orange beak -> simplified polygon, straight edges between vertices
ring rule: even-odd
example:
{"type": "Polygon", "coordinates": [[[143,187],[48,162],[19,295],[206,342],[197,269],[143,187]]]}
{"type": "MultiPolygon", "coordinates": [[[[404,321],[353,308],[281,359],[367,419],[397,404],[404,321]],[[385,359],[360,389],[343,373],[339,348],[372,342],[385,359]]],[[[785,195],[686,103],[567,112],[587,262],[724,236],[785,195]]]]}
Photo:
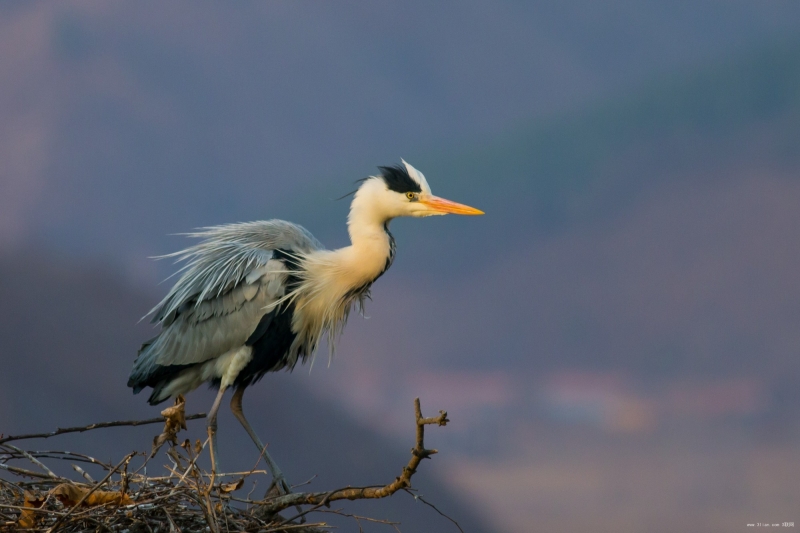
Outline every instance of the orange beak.
{"type": "Polygon", "coordinates": [[[471,215],[482,215],[485,213],[478,209],[462,204],[431,195],[429,196],[423,196],[418,201],[437,213],[446,214],[471,215]]]}

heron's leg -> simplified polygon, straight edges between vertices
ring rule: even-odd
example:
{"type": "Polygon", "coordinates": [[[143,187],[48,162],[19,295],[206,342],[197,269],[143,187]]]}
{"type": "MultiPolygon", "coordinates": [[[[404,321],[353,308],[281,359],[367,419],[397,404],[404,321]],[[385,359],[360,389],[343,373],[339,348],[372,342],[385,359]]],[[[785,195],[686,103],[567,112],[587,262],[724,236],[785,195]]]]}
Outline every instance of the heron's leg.
{"type": "Polygon", "coordinates": [[[208,416],[207,431],[208,433],[211,459],[212,475],[209,485],[209,491],[214,485],[218,471],[218,459],[216,438],[217,428],[217,416],[221,401],[225,392],[226,388],[221,386],[214,402],[208,416]]]}
{"type": "Polygon", "coordinates": [[[271,457],[265,446],[255,432],[250,424],[245,417],[242,408],[242,401],[245,387],[240,386],[235,391],[230,404],[232,412],[245,429],[259,450],[259,453],[263,454],[269,470],[273,478],[272,486],[276,486],[284,494],[292,493],[290,487],[279,467],[271,457]]]}

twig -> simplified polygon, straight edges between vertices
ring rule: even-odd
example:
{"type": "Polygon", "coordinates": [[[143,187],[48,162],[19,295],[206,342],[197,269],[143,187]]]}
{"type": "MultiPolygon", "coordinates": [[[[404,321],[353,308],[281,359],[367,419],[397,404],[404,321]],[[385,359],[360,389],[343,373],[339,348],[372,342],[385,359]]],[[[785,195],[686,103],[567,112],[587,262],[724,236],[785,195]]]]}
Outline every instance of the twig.
{"type": "Polygon", "coordinates": [[[72,464],[72,468],[88,481],[90,483],[96,483],[96,481],[85,471],[80,467],[78,465],[72,464]]]}
{"type": "Polygon", "coordinates": [[[1,478],[0,477],[0,482],[12,490],[15,491],[19,493],[24,493],[24,489],[23,489],[16,485],[12,483],[1,478]]]}
{"type": "Polygon", "coordinates": [[[298,487],[308,485],[312,483],[313,481],[317,476],[317,474],[314,474],[313,476],[306,481],[295,485],[292,485],[291,488],[294,489],[298,487]]]}
{"type": "Polygon", "coordinates": [[[316,512],[323,513],[327,513],[354,519],[357,520],[364,520],[370,522],[383,524],[388,525],[400,525],[400,522],[394,522],[389,520],[383,519],[378,519],[344,512],[339,509],[332,509],[330,510],[319,510],[316,512]]]}
{"type": "Polygon", "coordinates": [[[51,470],[28,452],[9,444],[4,447],[11,449],[16,452],[21,454],[28,459],[33,463],[41,468],[50,478],[55,479],[64,479],[58,476],[51,470]]]}
{"type": "Polygon", "coordinates": [[[58,512],[46,509],[31,507],[26,507],[18,506],[14,505],[0,504],[0,508],[3,508],[19,510],[29,510],[33,512],[49,514],[53,514],[59,516],[63,514],[58,512]]]}
{"type": "Polygon", "coordinates": [[[170,526],[170,531],[176,533],[181,533],[181,529],[177,526],[169,513],[166,508],[163,508],[164,512],[169,522],[170,526]]]}
{"type": "Polygon", "coordinates": [[[73,452],[65,451],[29,451],[28,453],[37,458],[49,458],[61,460],[84,462],[98,465],[107,470],[113,467],[112,466],[104,463],[90,456],[73,452]]]}
{"type": "Polygon", "coordinates": [[[408,493],[416,500],[418,500],[432,508],[439,514],[450,521],[458,528],[461,533],[464,533],[464,531],[461,527],[456,520],[444,513],[440,510],[434,505],[426,500],[420,495],[415,494],[409,489],[403,489],[408,493]]]}
{"type": "MultiPolygon", "coordinates": [[[[199,453],[193,457],[189,465],[184,473],[179,479],[174,488],[172,492],[173,494],[177,490],[179,485],[183,482],[186,477],[192,470],[195,466],[195,464],[201,453],[199,453]]],[[[203,444],[201,450],[205,449],[206,443],[208,443],[208,438],[203,444]]]]}
{"type": "Polygon", "coordinates": [[[326,528],[330,528],[331,526],[324,522],[317,522],[319,523],[301,524],[295,524],[284,526],[280,526],[264,530],[262,533],[281,533],[287,530],[304,528],[319,527],[326,528]]]}
{"type": "Polygon", "coordinates": [[[24,469],[7,465],[0,462],[0,469],[2,469],[19,475],[26,476],[34,478],[51,480],[50,476],[24,469]]]}
{"type": "MultiPolygon", "coordinates": [[[[254,480],[253,483],[251,490],[248,493],[246,499],[249,500],[252,494],[257,486],[257,480],[254,480]]],[[[249,507],[249,502],[248,504],[248,509],[249,507]]]]}
{"type": "MultiPolygon", "coordinates": [[[[82,432],[96,429],[123,426],[135,426],[159,423],[164,423],[164,417],[142,420],[137,420],[106,422],[91,424],[87,426],[64,428],[59,428],[52,432],[46,433],[17,435],[0,438],[0,445],[12,441],[39,438],[47,438],[67,433],[82,432]]],[[[188,416],[186,416],[185,421],[203,418],[207,416],[204,412],[188,416]]]]}

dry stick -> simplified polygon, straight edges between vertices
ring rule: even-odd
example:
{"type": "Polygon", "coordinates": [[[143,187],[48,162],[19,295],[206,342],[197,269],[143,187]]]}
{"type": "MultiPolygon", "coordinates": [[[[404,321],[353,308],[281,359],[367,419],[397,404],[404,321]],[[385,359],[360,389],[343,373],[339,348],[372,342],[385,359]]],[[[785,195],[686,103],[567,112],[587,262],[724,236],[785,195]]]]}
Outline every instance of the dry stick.
{"type": "Polygon", "coordinates": [[[7,465],[0,462],[0,469],[2,469],[19,475],[24,476],[41,479],[51,480],[50,476],[24,469],[7,465]]]}
{"type": "Polygon", "coordinates": [[[210,490],[208,491],[202,491],[201,493],[204,499],[205,507],[205,511],[206,521],[211,533],[219,533],[217,518],[210,496],[210,490]]]}
{"type": "Polygon", "coordinates": [[[78,460],[95,464],[99,465],[108,471],[113,466],[100,461],[95,458],[88,455],[74,452],[66,451],[57,451],[45,450],[43,451],[35,451],[30,453],[37,454],[58,454],[67,456],[71,459],[68,460],[78,460]]]}
{"type": "MultiPolygon", "coordinates": [[[[119,421],[109,422],[102,422],[80,427],[60,428],[52,432],[36,434],[27,434],[0,438],[0,444],[7,442],[26,439],[41,438],[47,438],[67,433],[81,432],[103,428],[125,426],[135,426],[159,423],[164,423],[164,417],[142,420],[119,421]]],[[[207,417],[206,413],[200,413],[184,417],[186,421],[207,417]]]]}
{"type": "Polygon", "coordinates": [[[280,524],[281,526],[290,524],[296,520],[318,509],[323,506],[328,506],[330,497],[335,491],[330,491],[322,500],[322,501],[304,511],[299,512],[299,514],[285,520],[280,524]]]}
{"type": "Polygon", "coordinates": [[[202,480],[199,476],[195,476],[196,494],[189,497],[197,502],[204,516],[207,525],[211,533],[219,533],[218,525],[216,516],[210,496],[210,491],[204,490],[201,486],[202,480]]]}
{"type": "Polygon", "coordinates": [[[86,472],[80,467],[78,465],[72,464],[72,468],[88,481],[90,483],[96,483],[96,481],[86,472]]]}
{"type": "Polygon", "coordinates": [[[323,513],[333,514],[349,518],[353,518],[357,520],[361,520],[388,525],[400,525],[400,522],[394,522],[387,519],[378,519],[344,512],[340,509],[323,509],[316,512],[323,513]]]}
{"type": "Polygon", "coordinates": [[[41,468],[50,478],[60,480],[64,479],[52,472],[49,468],[34,457],[28,452],[9,444],[4,446],[16,452],[21,454],[28,459],[33,463],[41,468]]]}
{"type": "Polygon", "coordinates": [[[19,493],[24,493],[24,489],[23,489],[16,485],[12,483],[1,478],[0,477],[0,482],[12,490],[15,491],[19,493]]]}
{"type": "Polygon", "coordinates": [[[29,511],[37,513],[52,514],[58,516],[67,516],[59,512],[48,509],[43,508],[27,507],[11,505],[4,504],[0,504],[0,508],[13,509],[23,511],[29,511]]]}
{"type": "Polygon", "coordinates": [[[137,453],[133,452],[129,454],[112,469],[107,474],[100,482],[96,484],[88,491],[82,497],[75,505],[70,508],[68,512],[57,520],[55,524],[48,529],[47,533],[51,533],[55,531],[57,526],[72,514],[72,512],[82,504],[92,494],[110,479],[110,478],[119,468],[133,457],[137,453]]]}
{"type": "Polygon", "coordinates": [[[37,458],[43,458],[81,462],[95,464],[100,466],[107,470],[113,467],[112,465],[108,465],[89,456],[67,451],[29,451],[30,454],[37,458]]]}
{"type": "Polygon", "coordinates": [[[304,505],[316,505],[323,502],[327,503],[343,499],[353,500],[360,499],[374,499],[387,497],[402,489],[410,487],[410,481],[422,460],[429,457],[438,451],[424,448],[424,425],[435,424],[443,427],[449,422],[446,411],[441,411],[437,417],[422,418],[419,397],[414,400],[415,407],[416,425],[416,445],[411,451],[412,457],[404,468],[402,474],[391,483],[380,487],[345,488],[330,492],[298,493],[289,494],[272,499],[264,503],[261,511],[267,514],[274,514],[291,506],[304,505]]]}
{"type": "Polygon", "coordinates": [[[181,533],[181,529],[178,527],[165,507],[163,510],[169,522],[170,526],[170,531],[173,532],[177,533],[181,533]]]}
{"type": "Polygon", "coordinates": [[[387,519],[378,519],[344,512],[340,509],[319,509],[315,512],[334,514],[340,516],[354,519],[358,525],[360,533],[364,532],[363,528],[360,521],[363,520],[369,522],[378,523],[391,526],[399,533],[398,525],[400,525],[400,522],[394,522],[387,519]]]}
{"type": "Polygon", "coordinates": [[[317,474],[314,474],[313,476],[306,481],[295,485],[292,485],[291,488],[294,489],[298,487],[311,484],[313,481],[317,476],[317,474]]]}
{"type": "Polygon", "coordinates": [[[266,529],[261,531],[261,533],[282,533],[288,530],[292,529],[309,528],[313,527],[324,528],[330,528],[331,526],[324,522],[317,522],[319,523],[301,524],[296,524],[285,526],[279,526],[275,528],[266,529]]]}
{"type": "MultiPolygon", "coordinates": [[[[186,477],[192,470],[195,466],[196,461],[200,457],[200,453],[197,453],[192,459],[183,475],[181,476],[173,489],[170,494],[173,494],[177,490],[179,485],[183,482],[186,477]]],[[[204,451],[206,444],[210,441],[207,439],[203,444],[200,452],[204,451]]]]}
{"type": "Polygon", "coordinates": [[[407,488],[405,491],[414,497],[415,500],[418,500],[427,505],[435,510],[438,514],[447,519],[451,522],[458,528],[461,533],[464,533],[464,531],[458,523],[458,522],[448,515],[444,513],[440,510],[434,505],[426,500],[420,495],[415,494],[407,488]]]}
{"type": "MultiPolygon", "coordinates": [[[[203,502],[198,502],[206,520],[209,530],[213,533],[219,533],[216,515],[214,511],[210,496],[215,476],[215,472],[212,471],[212,475],[207,490],[203,490],[201,486],[203,482],[202,475],[196,467],[195,464],[207,442],[211,447],[211,438],[210,434],[208,438],[204,443],[198,453],[192,457],[189,466],[183,476],[179,479],[178,484],[191,472],[195,479],[196,492],[203,497],[203,502]]],[[[212,468],[214,467],[213,449],[211,454],[212,468]]],[[[172,471],[177,477],[177,472],[171,469],[168,470],[172,471]]],[[[178,485],[176,485],[172,492],[176,490],[178,485]]],[[[191,454],[191,450],[187,450],[191,454]]]]}

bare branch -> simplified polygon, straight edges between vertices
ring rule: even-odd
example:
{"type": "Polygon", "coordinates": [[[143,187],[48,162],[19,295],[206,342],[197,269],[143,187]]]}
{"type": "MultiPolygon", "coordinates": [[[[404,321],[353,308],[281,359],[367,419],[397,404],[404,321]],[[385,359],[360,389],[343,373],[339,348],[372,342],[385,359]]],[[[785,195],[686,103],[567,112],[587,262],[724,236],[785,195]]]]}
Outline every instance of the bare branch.
{"type": "Polygon", "coordinates": [[[346,499],[351,500],[385,498],[400,490],[411,486],[411,478],[415,473],[422,459],[428,458],[438,451],[433,449],[425,449],[424,444],[424,426],[435,424],[443,427],[448,421],[446,411],[440,411],[439,416],[427,418],[422,417],[419,397],[414,400],[416,421],[416,445],[411,451],[411,458],[399,477],[387,485],[378,487],[348,487],[329,492],[294,493],[267,500],[261,508],[262,513],[275,514],[291,506],[304,505],[320,506],[338,500],[346,499]]]}
{"type": "Polygon", "coordinates": [[[96,481],[85,471],[80,467],[78,465],[72,464],[72,468],[77,472],[85,479],[90,483],[96,483],[96,481]]]}
{"type": "Polygon", "coordinates": [[[28,452],[20,449],[10,444],[5,446],[29,459],[33,463],[41,468],[50,478],[55,479],[64,479],[58,476],[44,464],[34,457],[28,452]]]}
{"type": "Polygon", "coordinates": [[[400,522],[396,522],[385,519],[380,519],[343,512],[341,509],[321,509],[316,512],[323,513],[328,513],[349,518],[355,519],[356,521],[361,520],[393,526],[400,525],[400,522]]]}
{"type": "MultiPolygon", "coordinates": [[[[42,438],[47,438],[67,433],[82,432],[103,428],[126,426],[136,426],[159,423],[164,423],[164,417],[142,420],[118,421],[97,423],[86,426],[65,428],[59,428],[53,432],[36,434],[27,434],[0,438],[0,445],[7,442],[27,439],[42,438]]],[[[186,416],[185,420],[191,420],[205,418],[207,413],[200,413],[186,416]]]]}
{"type": "Polygon", "coordinates": [[[49,475],[42,474],[28,470],[0,463],[0,469],[2,469],[14,473],[18,475],[42,479],[51,479],[49,475]]]}
{"type": "Polygon", "coordinates": [[[461,533],[464,533],[464,531],[458,523],[458,522],[448,515],[444,513],[440,510],[434,505],[423,498],[422,495],[415,494],[409,489],[403,489],[408,493],[413,496],[415,500],[419,500],[424,504],[434,509],[438,514],[447,519],[455,525],[461,533]]]}

